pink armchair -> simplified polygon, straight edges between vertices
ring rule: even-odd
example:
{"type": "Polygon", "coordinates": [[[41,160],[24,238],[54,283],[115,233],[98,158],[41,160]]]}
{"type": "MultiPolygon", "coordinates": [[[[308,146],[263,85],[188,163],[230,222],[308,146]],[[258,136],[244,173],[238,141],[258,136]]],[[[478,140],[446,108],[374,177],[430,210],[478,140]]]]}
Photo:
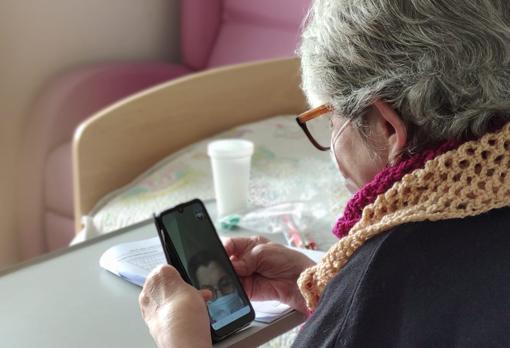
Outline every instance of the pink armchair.
{"type": "Polygon", "coordinates": [[[71,171],[71,141],[74,130],[80,122],[106,106],[127,96],[162,82],[204,69],[235,63],[293,55],[299,38],[299,28],[311,0],[181,0],[181,65],[158,62],[119,63],[87,66],[64,74],[48,84],[34,105],[26,134],[21,174],[20,215],[19,221],[22,253],[25,258],[66,246],[74,235],[71,171]]]}

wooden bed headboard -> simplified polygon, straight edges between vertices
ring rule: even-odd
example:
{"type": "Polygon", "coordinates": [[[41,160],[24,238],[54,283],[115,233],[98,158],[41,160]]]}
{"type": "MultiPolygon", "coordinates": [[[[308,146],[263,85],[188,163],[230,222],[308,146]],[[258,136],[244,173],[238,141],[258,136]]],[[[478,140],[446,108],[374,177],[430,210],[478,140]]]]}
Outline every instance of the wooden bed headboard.
{"type": "Polygon", "coordinates": [[[77,232],[81,227],[81,217],[87,214],[104,195],[128,183],[162,158],[188,145],[238,125],[282,114],[296,114],[304,111],[307,105],[300,88],[299,62],[297,57],[231,66],[207,71],[167,82],[127,98],[99,112],[82,124],[75,133],[73,141],[73,179],[75,222],[77,232]]]}

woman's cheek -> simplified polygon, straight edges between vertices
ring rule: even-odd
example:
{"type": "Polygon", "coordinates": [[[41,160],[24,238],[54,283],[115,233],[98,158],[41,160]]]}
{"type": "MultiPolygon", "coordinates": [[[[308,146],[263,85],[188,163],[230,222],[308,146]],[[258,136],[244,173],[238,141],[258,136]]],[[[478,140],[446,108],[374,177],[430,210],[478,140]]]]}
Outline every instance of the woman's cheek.
{"type": "Polygon", "coordinates": [[[344,184],[348,191],[353,194],[357,192],[359,188],[359,186],[347,175],[345,170],[341,168],[344,166],[340,164],[340,162],[335,155],[334,151],[330,151],[331,159],[335,165],[340,174],[344,180],[344,184]]]}

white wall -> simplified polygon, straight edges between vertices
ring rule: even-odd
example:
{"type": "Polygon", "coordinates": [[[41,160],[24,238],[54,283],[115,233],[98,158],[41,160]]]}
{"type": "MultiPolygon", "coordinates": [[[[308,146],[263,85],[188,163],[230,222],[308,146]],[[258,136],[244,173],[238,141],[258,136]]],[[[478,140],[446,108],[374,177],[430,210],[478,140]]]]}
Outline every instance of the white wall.
{"type": "Polygon", "coordinates": [[[27,121],[27,113],[34,98],[39,94],[44,83],[60,73],[78,66],[96,62],[154,60],[177,61],[179,54],[178,46],[179,24],[179,4],[177,0],[0,0],[0,268],[19,259],[17,231],[13,201],[18,189],[14,184],[16,176],[22,133],[27,121]]]}

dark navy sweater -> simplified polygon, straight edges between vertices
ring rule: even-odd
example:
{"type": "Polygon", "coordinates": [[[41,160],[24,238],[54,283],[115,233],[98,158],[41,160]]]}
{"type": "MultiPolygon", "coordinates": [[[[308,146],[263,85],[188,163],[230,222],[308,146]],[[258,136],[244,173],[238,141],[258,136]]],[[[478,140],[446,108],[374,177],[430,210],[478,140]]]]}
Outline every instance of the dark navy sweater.
{"type": "Polygon", "coordinates": [[[402,225],[369,240],[353,255],[343,270],[328,284],[316,310],[303,327],[295,342],[293,347],[510,347],[510,208],[503,208],[474,217],[433,222],[419,222],[402,225]]]}

